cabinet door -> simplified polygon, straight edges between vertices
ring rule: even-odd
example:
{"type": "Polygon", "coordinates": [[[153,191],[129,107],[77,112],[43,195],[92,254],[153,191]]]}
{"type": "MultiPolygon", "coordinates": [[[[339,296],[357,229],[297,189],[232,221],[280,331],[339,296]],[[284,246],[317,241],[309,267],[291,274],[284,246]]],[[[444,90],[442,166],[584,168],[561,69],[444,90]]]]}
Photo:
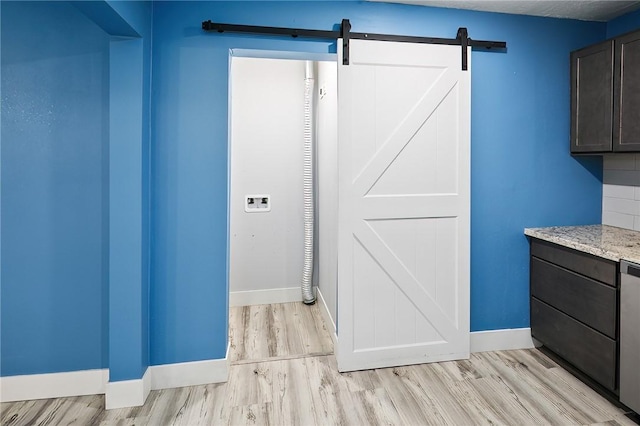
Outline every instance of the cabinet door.
{"type": "Polygon", "coordinates": [[[613,150],[621,152],[640,151],[640,32],[636,32],[619,37],[615,41],[615,87],[616,99],[614,107],[614,117],[613,150]]]}
{"type": "Polygon", "coordinates": [[[572,120],[571,133],[571,153],[581,153],[608,152],[612,150],[613,131],[612,126],[613,104],[613,70],[613,40],[608,41],[591,46],[571,53],[571,82],[572,86],[571,113],[572,120]]]}

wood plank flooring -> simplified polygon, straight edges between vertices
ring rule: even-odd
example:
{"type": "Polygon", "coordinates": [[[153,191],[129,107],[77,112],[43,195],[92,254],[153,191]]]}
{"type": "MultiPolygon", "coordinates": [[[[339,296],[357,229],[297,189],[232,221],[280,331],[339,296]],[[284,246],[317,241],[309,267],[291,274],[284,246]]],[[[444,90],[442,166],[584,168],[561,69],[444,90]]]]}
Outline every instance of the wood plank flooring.
{"type": "Polygon", "coordinates": [[[228,383],[153,391],[143,407],[104,411],[104,396],[93,396],[7,403],[1,405],[0,421],[2,425],[301,425],[474,425],[479,424],[526,425],[541,424],[564,425],[634,425],[618,409],[537,350],[522,350],[473,354],[470,360],[419,365],[339,374],[333,354],[316,355],[331,349],[321,332],[325,330],[318,312],[300,304],[283,304],[232,310],[231,331],[235,345],[228,383]],[[318,322],[314,329],[301,329],[293,325],[304,316],[318,322]],[[285,324],[262,328],[255,325],[266,318],[265,323],[278,324],[277,318],[283,319],[285,324]],[[269,341],[262,341],[257,335],[268,335],[269,341]]]}
{"type": "Polygon", "coordinates": [[[244,363],[254,361],[261,361],[333,354],[333,343],[323,320],[318,303],[308,306],[298,302],[277,304],[231,307],[229,323],[230,355],[232,364],[244,363]]]}

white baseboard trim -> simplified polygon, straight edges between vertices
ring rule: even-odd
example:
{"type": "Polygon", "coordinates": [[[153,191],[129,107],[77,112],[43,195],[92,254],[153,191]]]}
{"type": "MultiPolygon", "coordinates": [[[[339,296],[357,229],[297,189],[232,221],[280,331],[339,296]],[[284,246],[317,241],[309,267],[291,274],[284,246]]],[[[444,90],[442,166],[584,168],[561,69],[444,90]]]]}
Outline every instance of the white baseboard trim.
{"type": "Polygon", "coordinates": [[[219,359],[160,365],[148,367],[151,371],[151,386],[153,390],[183,387],[226,382],[229,374],[229,357],[230,343],[227,348],[225,359],[219,359]]]}
{"type": "Polygon", "coordinates": [[[323,319],[329,330],[328,330],[333,342],[334,347],[334,351],[337,346],[337,342],[336,327],[335,323],[331,315],[325,300],[321,292],[319,286],[317,289],[317,296],[320,309],[323,319]]]}
{"type": "Polygon", "coordinates": [[[148,367],[141,379],[110,382],[107,384],[105,396],[105,409],[113,409],[140,406],[144,405],[151,389],[151,373],[148,367]]]}
{"type": "Polygon", "coordinates": [[[0,377],[0,402],[6,402],[64,397],[100,394],[105,393],[109,377],[109,369],[96,369],[79,371],[0,377]]]}
{"type": "Polygon", "coordinates": [[[532,338],[530,328],[520,328],[516,329],[505,329],[484,331],[470,332],[470,350],[472,353],[479,352],[522,349],[527,349],[534,348],[534,342],[532,338]]]}
{"type": "Polygon", "coordinates": [[[240,291],[230,292],[229,297],[229,303],[230,307],[279,303],[295,302],[302,301],[301,287],[292,287],[290,288],[282,288],[263,290],[240,291]]]}
{"type": "Polygon", "coordinates": [[[229,353],[231,344],[228,344],[225,359],[220,359],[152,366],[148,367],[141,379],[109,382],[109,373],[108,369],[0,377],[0,402],[7,402],[101,394],[105,395],[105,409],[112,409],[139,406],[143,405],[151,390],[155,390],[224,382],[228,380],[230,361],[229,353]]]}

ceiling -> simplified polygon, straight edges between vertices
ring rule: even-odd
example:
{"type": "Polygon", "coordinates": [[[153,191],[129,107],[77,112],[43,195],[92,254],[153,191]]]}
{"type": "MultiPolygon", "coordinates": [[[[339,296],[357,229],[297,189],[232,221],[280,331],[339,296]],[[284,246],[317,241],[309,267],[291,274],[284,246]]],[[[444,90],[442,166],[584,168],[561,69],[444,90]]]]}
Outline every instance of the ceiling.
{"type": "Polygon", "coordinates": [[[629,12],[640,8],[640,1],[593,0],[566,0],[562,1],[550,0],[469,0],[465,1],[461,0],[369,0],[373,1],[382,1],[392,3],[397,3],[483,11],[562,18],[595,21],[607,21],[629,12]]]}

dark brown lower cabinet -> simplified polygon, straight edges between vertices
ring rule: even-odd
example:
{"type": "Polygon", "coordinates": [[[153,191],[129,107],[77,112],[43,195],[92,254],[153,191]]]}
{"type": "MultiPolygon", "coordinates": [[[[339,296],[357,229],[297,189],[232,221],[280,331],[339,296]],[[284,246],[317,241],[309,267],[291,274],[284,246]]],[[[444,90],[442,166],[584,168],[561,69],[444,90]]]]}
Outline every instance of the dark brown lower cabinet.
{"type": "Polygon", "coordinates": [[[619,294],[619,264],[614,262],[544,241],[531,238],[531,271],[530,275],[531,307],[531,328],[532,336],[550,350],[607,390],[615,394],[618,390],[618,358],[619,322],[618,316],[619,294]]]}

